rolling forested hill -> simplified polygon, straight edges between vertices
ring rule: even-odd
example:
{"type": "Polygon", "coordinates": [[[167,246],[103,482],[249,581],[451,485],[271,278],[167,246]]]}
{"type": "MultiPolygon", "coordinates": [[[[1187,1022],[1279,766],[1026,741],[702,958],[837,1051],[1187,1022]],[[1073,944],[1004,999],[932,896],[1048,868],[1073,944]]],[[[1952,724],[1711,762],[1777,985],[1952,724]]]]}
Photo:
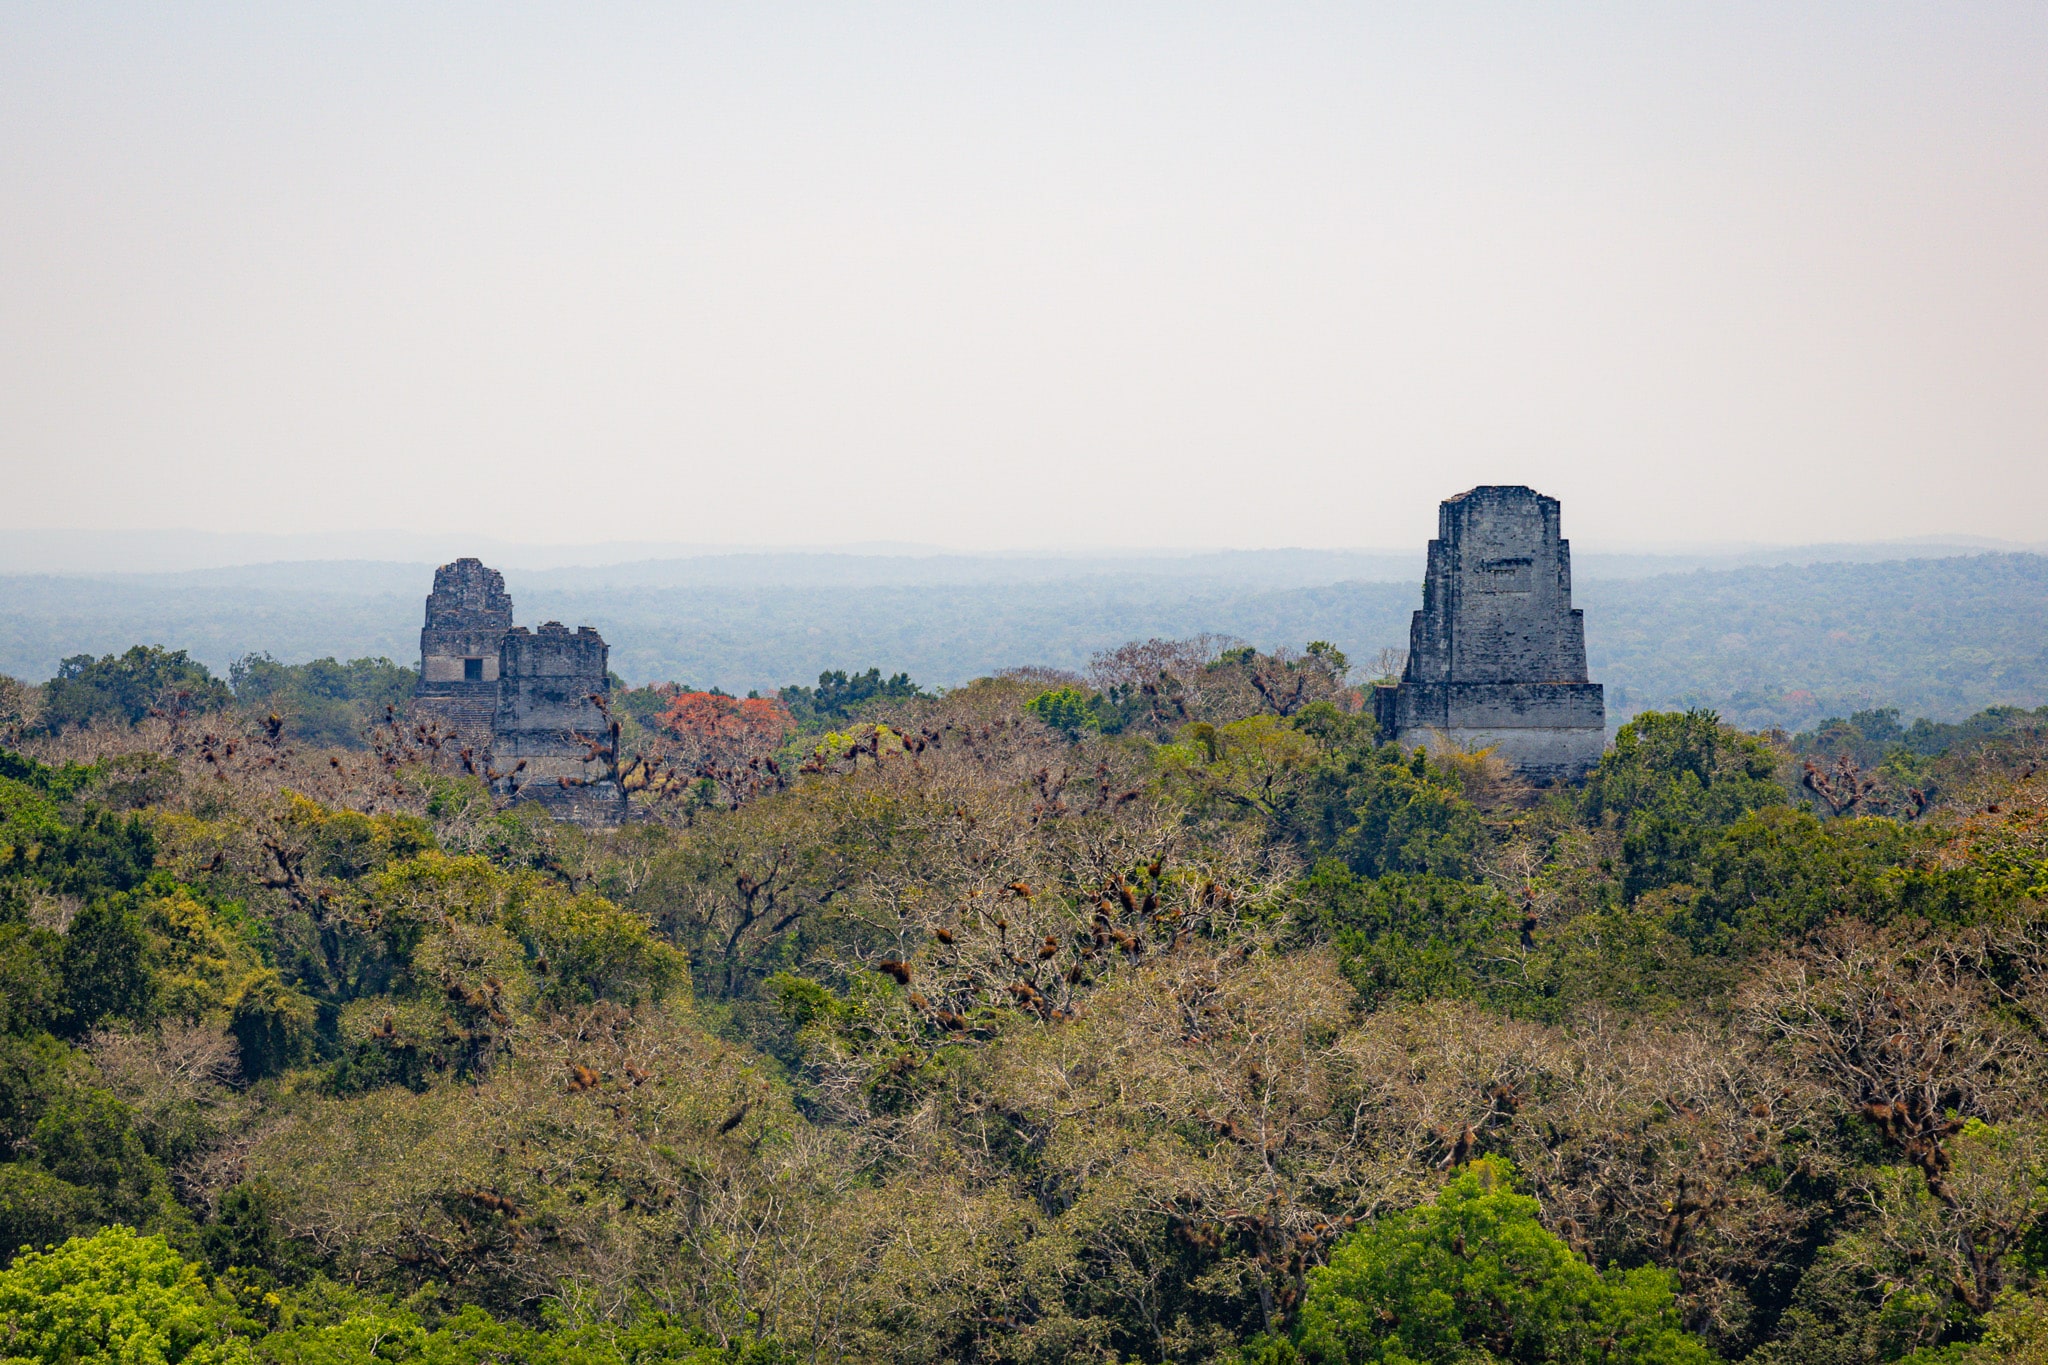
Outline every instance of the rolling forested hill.
{"type": "Polygon", "coordinates": [[[1896,705],[1909,714],[1953,720],[1989,704],[2048,701],[2048,556],[1986,555],[1967,558],[1742,570],[1587,584],[1577,596],[1586,611],[1594,677],[1609,681],[1610,709],[1628,711],[1697,703],[1713,705],[1738,725],[1802,728],[1814,718],[1873,705],[1896,705]]]}
{"type": "MultiPolygon", "coordinates": [[[[1113,574],[1096,562],[1065,578],[1030,560],[1010,582],[993,578],[995,561],[891,561],[848,583],[846,565],[813,564],[808,571],[684,584],[644,566],[508,573],[520,620],[595,624],[612,644],[615,670],[635,683],[670,679],[742,692],[810,679],[826,668],[879,666],[944,686],[1022,663],[1078,668],[1095,652],[1134,638],[1221,633],[1269,648],[1328,638],[1361,662],[1402,643],[1419,593],[1414,581],[1352,581],[1305,587],[1300,579],[1331,566],[1312,556],[1277,567],[1256,557],[1215,556],[1201,566],[1132,564],[1113,574]]],[[[1672,705],[1711,704],[1742,725],[1802,728],[1822,716],[1878,704],[1952,720],[1991,704],[2048,702],[2048,556],[1988,554],[1949,558],[1742,568],[1627,578],[1580,575],[1594,677],[1608,685],[1611,717],[1672,705]]],[[[288,662],[323,656],[413,658],[430,568],[411,565],[331,562],[185,574],[0,577],[0,672],[34,681],[50,676],[60,658],[147,642],[185,648],[219,673],[243,654],[265,651],[288,662]]]]}

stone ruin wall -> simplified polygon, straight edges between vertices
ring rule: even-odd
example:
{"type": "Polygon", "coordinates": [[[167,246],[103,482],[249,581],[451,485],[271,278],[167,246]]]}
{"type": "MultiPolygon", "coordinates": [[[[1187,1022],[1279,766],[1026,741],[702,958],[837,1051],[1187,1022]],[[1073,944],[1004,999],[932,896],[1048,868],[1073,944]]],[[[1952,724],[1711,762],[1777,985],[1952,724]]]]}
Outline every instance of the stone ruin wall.
{"type": "Polygon", "coordinates": [[[585,824],[617,825],[628,814],[625,794],[592,751],[610,744],[605,703],[609,695],[608,647],[597,631],[585,625],[572,633],[559,622],[546,622],[535,633],[518,626],[507,632],[501,643],[502,664],[492,747],[492,767],[505,775],[495,783],[502,795],[537,801],[558,815],[585,824]]]}
{"type": "Polygon", "coordinates": [[[421,638],[421,675],[415,691],[414,714],[460,735],[465,743],[481,747],[488,745],[497,706],[501,638],[512,625],[514,611],[501,574],[471,557],[439,567],[427,603],[421,638]]]}
{"type": "Polygon", "coordinates": [[[413,702],[413,716],[453,733],[484,757],[502,799],[538,802],[560,817],[588,825],[615,825],[627,817],[627,800],[601,757],[592,758],[592,749],[609,745],[609,723],[602,700],[609,697],[608,645],[587,625],[572,632],[559,622],[547,622],[536,633],[513,625],[513,607],[501,574],[470,557],[437,568],[421,636],[421,670],[413,702]]]}
{"type": "Polygon", "coordinates": [[[1560,504],[1523,486],[1481,486],[1441,503],[1438,536],[1429,546],[1422,609],[1413,615],[1409,659],[1400,683],[1376,691],[1376,711],[1383,733],[1405,746],[1444,741],[1465,749],[1492,748],[1521,775],[1537,781],[1576,780],[1597,763],[1605,745],[1604,692],[1587,678],[1582,611],[1572,608],[1569,545],[1560,535],[1560,504]]]}

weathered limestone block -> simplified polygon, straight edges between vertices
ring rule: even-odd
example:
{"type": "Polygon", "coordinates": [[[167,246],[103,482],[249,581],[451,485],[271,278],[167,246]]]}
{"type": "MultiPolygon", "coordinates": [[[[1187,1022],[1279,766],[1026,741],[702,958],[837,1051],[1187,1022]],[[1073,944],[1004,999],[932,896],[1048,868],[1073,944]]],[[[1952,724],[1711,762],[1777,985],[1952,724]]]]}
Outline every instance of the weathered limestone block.
{"type": "Polygon", "coordinates": [[[602,757],[610,744],[609,721],[602,704],[609,700],[608,646],[595,630],[585,625],[572,632],[559,622],[545,622],[536,633],[519,626],[508,630],[501,639],[491,760],[501,794],[539,802],[557,816],[590,826],[616,825],[627,817],[627,800],[602,757]]]}
{"type": "Polygon", "coordinates": [[[1408,663],[1400,684],[1378,688],[1374,702],[1382,732],[1405,746],[1444,740],[1463,748],[1491,748],[1521,774],[1535,781],[1580,779],[1598,761],[1605,743],[1604,689],[1587,679],[1582,612],[1571,607],[1569,543],[1560,537],[1560,503],[1522,486],[1481,486],[1441,503],[1439,537],[1429,544],[1423,607],[1413,617],[1408,663]]]}
{"type": "Polygon", "coordinates": [[[437,568],[421,636],[421,676],[415,690],[414,714],[453,731],[480,748],[488,744],[497,706],[500,641],[512,624],[512,605],[500,574],[473,558],[463,558],[437,568]]]}

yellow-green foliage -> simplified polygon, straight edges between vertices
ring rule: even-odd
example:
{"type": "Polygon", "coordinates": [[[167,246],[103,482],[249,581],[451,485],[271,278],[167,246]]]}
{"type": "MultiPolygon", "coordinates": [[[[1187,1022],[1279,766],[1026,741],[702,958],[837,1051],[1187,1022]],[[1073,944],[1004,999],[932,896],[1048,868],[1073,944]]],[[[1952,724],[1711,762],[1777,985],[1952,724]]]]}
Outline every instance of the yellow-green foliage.
{"type": "Polygon", "coordinates": [[[156,1006],[161,1013],[172,1018],[218,1023],[226,1018],[255,975],[264,970],[259,956],[249,944],[227,930],[211,909],[180,884],[140,901],[141,920],[150,936],[156,983],[156,1006]]]}
{"type": "Polygon", "coordinates": [[[661,999],[689,982],[685,955],[655,937],[645,919],[595,894],[573,894],[535,871],[507,872],[478,857],[454,857],[430,851],[390,866],[369,881],[363,915],[396,955],[410,959],[417,982],[447,990],[456,980],[489,975],[503,983],[527,969],[539,979],[538,993],[545,1004],[556,1007],[605,999],[629,1004],[661,999]],[[509,937],[487,943],[485,936],[448,939],[462,925],[493,927],[509,937]],[[506,951],[515,939],[523,952],[523,961],[506,951]]]}
{"type": "Polygon", "coordinates": [[[1159,746],[1155,758],[1169,785],[1230,805],[1271,817],[1290,778],[1316,760],[1319,748],[1309,735],[1274,716],[1255,716],[1218,725],[1205,721],[1186,726],[1173,743],[1159,746]]]}
{"type": "Polygon", "coordinates": [[[645,920],[596,895],[569,896],[551,883],[520,899],[506,917],[506,928],[523,939],[539,963],[547,963],[543,995],[549,1003],[560,1006],[605,999],[630,1004],[659,1000],[689,983],[687,957],[654,936],[645,920]]]}
{"type": "Polygon", "coordinates": [[[117,1225],[45,1252],[27,1252],[0,1274],[0,1361],[7,1365],[79,1365],[101,1361],[123,1365],[240,1365],[251,1360],[249,1343],[231,1299],[213,1291],[161,1237],[144,1237],[117,1225]]]}

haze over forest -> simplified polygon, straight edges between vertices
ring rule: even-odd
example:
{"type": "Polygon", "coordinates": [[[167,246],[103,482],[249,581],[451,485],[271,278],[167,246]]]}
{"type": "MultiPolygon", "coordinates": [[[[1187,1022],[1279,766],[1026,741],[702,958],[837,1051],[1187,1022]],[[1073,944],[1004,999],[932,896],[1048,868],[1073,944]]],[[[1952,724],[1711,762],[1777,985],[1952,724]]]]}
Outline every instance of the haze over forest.
{"type": "MultiPolygon", "coordinates": [[[[927,686],[953,686],[1008,668],[1032,665],[1074,670],[1126,640],[1216,634],[1274,649],[1327,638],[1368,670],[1384,650],[1405,650],[1409,615],[1419,604],[1420,554],[1293,551],[1132,556],[961,556],[899,546],[898,553],[762,552],[606,562],[602,547],[580,547],[581,565],[506,571],[521,619],[595,625],[611,644],[614,670],[631,684],[674,682],[741,693],[809,682],[826,669],[904,671],[927,686]]],[[[1594,678],[1606,684],[1612,724],[1640,710],[1704,704],[1745,726],[1802,729],[1827,716],[1881,705],[1949,721],[1991,705],[2048,703],[2048,558],[1952,543],[1745,548],[1680,555],[1576,555],[1575,576],[1594,678]]],[[[0,576],[0,673],[41,680],[73,653],[115,653],[138,641],[186,649],[223,677],[238,658],[262,652],[290,664],[324,656],[416,662],[420,606],[433,575],[430,562],[300,561],[151,573],[0,576]]],[[[201,558],[213,547],[190,538],[156,553],[201,558]]],[[[511,563],[566,552],[504,546],[511,563]]],[[[17,537],[0,535],[0,556],[22,556],[17,537]]]]}

